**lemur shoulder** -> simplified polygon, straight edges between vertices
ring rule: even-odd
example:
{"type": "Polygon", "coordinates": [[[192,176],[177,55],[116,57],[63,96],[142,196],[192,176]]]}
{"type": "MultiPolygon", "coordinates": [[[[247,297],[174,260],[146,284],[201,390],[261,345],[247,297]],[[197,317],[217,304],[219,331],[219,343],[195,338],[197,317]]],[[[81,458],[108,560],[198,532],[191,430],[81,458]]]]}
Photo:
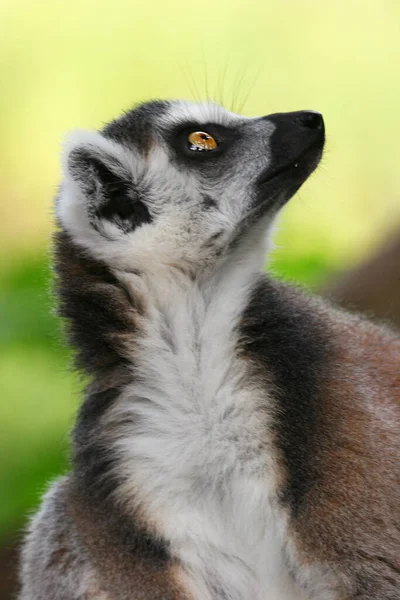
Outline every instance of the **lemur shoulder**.
{"type": "Polygon", "coordinates": [[[20,600],[391,600],[400,599],[400,485],[399,481],[400,395],[400,339],[392,333],[266,276],[263,267],[269,231],[279,210],[307,179],[319,162],[324,144],[324,123],[320,114],[309,111],[245,118],[213,105],[178,102],[148,102],[123,115],[99,132],[76,132],[67,139],[63,155],[63,179],[56,200],[57,231],[54,240],[54,262],[60,313],[68,325],[69,341],[76,350],[77,367],[91,378],[73,430],[71,472],[53,484],[32,521],[22,555],[20,600]]]}

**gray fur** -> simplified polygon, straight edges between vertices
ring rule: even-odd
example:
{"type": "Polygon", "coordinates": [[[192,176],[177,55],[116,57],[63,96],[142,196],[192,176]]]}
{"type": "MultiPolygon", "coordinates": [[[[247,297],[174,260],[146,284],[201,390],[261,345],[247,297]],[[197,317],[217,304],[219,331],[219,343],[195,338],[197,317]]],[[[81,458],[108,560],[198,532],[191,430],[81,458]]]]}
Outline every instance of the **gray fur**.
{"type": "Polygon", "coordinates": [[[66,492],[69,481],[65,478],[54,482],[43,498],[41,509],[31,521],[22,556],[22,568],[21,572],[22,586],[19,600],[108,600],[108,596],[100,589],[98,576],[91,565],[89,557],[79,538],[75,523],[71,516],[67,502],[68,496],[66,492]]]}

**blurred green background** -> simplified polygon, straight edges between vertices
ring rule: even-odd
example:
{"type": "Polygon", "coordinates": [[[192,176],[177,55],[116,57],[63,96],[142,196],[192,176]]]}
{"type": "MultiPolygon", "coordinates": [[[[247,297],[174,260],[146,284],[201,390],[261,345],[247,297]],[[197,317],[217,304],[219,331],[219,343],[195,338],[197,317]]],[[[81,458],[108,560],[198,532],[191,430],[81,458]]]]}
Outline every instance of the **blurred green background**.
{"type": "Polygon", "coordinates": [[[225,104],[251,115],[310,108],[323,112],[327,129],[327,147],[322,166],[286,208],[276,235],[271,267],[276,274],[316,288],[330,273],[352,266],[400,224],[400,118],[400,2],[396,0],[227,0],[192,2],[177,0],[52,1],[0,0],[0,400],[0,541],[8,539],[21,526],[51,477],[66,468],[68,435],[82,384],[70,371],[68,354],[61,341],[48,290],[49,279],[48,254],[52,199],[59,177],[58,160],[63,133],[72,128],[96,128],[136,102],[152,98],[213,98],[225,104]]]}

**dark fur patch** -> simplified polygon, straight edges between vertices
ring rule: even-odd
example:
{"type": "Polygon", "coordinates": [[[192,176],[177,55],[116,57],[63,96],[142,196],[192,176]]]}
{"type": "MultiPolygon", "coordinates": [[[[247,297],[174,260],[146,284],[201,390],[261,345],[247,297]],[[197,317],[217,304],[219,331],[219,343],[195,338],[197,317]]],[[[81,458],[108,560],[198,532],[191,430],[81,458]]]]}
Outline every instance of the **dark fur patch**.
{"type": "Polygon", "coordinates": [[[109,451],[104,449],[98,439],[101,432],[100,421],[105,414],[115,403],[120,394],[120,390],[113,388],[104,391],[88,395],[80,408],[73,434],[73,461],[78,479],[81,485],[91,496],[94,501],[102,503],[107,500],[113,489],[118,485],[118,481],[113,479],[111,472],[114,461],[109,451]]]}
{"type": "Polygon", "coordinates": [[[209,195],[205,194],[204,193],[202,197],[203,199],[203,205],[205,209],[209,210],[217,207],[217,203],[214,198],[213,198],[209,195]]]}
{"type": "Polygon", "coordinates": [[[221,230],[215,233],[208,238],[207,241],[202,244],[202,247],[208,250],[212,250],[214,256],[219,256],[223,251],[224,250],[223,245],[219,244],[218,243],[219,240],[224,233],[224,232],[225,231],[221,230]]]}
{"type": "MultiPolygon", "coordinates": [[[[104,443],[104,429],[107,425],[103,419],[118,400],[121,390],[115,388],[88,395],[85,400],[79,412],[73,435],[74,488],[80,502],[87,510],[95,512],[107,525],[108,532],[127,552],[138,554],[146,558],[150,558],[158,564],[165,562],[169,559],[167,543],[151,534],[137,521],[133,515],[127,515],[115,501],[112,494],[118,487],[123,482],[114,469],[118,462],[111,449],[104,443]]],[[[121,427],[128,423],[120,423],[121,427]]]]}
{"type": "Polygon", "coordinates": [[[214,243],[225,233],[223,232],[225,231],[221,230],[212,235],[209,239],[209,243],[214,243]]]}
{"type": "Polygon", "coordinates": [[[262,279],[254,289],[252,297],[243,317],[243,323],[241,328],[242,350],[256,366],[256,375],[268,385],[269,378],[275,390],[274,426],[286,473],[286,485],[282,495],[282,501],[289,504],[295,516],[299,512],[307,494],[314,485],[318,476],[318,428],[322,408],[320,395],[319,378],[327,360],[328,344],[323,331],[304,300],[296,297],[296,292],[278,282],[262,279]]]}
{"type": "Polygon", "coordinates": [[[101,233],[102,231],[101,219],[111,221],[125,233],[132,231],[137,227],[145,223],[150,223],[152,218],[146,206],[141,200],[130,174],[120,175],[123,168],[115,159],[107,156],[107,166],[101,158],[92,155],[91,151],[84,147],[79,147],[72,151],[69,157],[69,169],[71,174],[80,185],[87,197],[87,209],[92,226],[101,233]]]}
{"type": "Polygon", "coordinates": [[[104,441],[101,437],[102,430],[101,421],[109,409],[113,407],[120,393],[119,389],[114,388],[88,395],[85,400],[79,412],[73,434],[73,463],[75,467],[76,480],[79,488],[90,500],[92,506],[105,507],[110,501],[110,495],[118,486],[121,482],[114,471],[116,460],[110,449],[104,445],[104,441]]]}
{"type": "Polygon", "coordinates": [[[55,234],[54,255],[54,264],[56,276],[55,290],[59,300],[59,314],[66,320],[66,330],[71,344],[76,350],[76,361],[79,368],[91,373],[98,373],[103,375],[106,371],[126,363],[125,341],[127,336],[134,336],[136,329],[135,314],[143,312],[144,308],[139,299],[133,298],[125,292],[121,284],[105,264],[88,256],[84,250],[75,244],[67,233],[59,232],[55,234]]]}
{"type": "Polygon", "coordinates": [[[155,120],[164,114],[168,109],[170,103],[163,101],[154,101],[142,104],[127,112],[122,116],[106,125],[102,133],[107,137],[127,146],[134,146],[145,155],[148,152],[154,139],[155,133],[155,120]]]}

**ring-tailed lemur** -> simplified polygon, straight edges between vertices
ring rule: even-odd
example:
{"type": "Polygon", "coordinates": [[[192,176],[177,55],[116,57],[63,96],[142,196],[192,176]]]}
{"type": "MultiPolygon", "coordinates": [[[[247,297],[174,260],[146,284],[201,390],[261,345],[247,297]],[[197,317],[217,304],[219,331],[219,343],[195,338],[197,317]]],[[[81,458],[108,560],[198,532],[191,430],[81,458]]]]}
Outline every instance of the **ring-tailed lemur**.
{"type": "Polygon", "coordinates": [[[60,312],[68,324],[70,341],[77,351],[77,366],[92,378],[74,428],[71,473],[53,484],[32,521],[23,552],[21,600],[376,600],[394,600],[400,598],[399,529],[399,460],[400,341],[392,334],[269,278],[263,271],[266,234],[278,211],[317,167],[325,141],[322,115],[306,111],[247,119],[211,104],[152,102],[137,107],[98,132],[77,132],[68,138],[63,157],[63,181],[56,200],[55,266],[60,312]]]}

